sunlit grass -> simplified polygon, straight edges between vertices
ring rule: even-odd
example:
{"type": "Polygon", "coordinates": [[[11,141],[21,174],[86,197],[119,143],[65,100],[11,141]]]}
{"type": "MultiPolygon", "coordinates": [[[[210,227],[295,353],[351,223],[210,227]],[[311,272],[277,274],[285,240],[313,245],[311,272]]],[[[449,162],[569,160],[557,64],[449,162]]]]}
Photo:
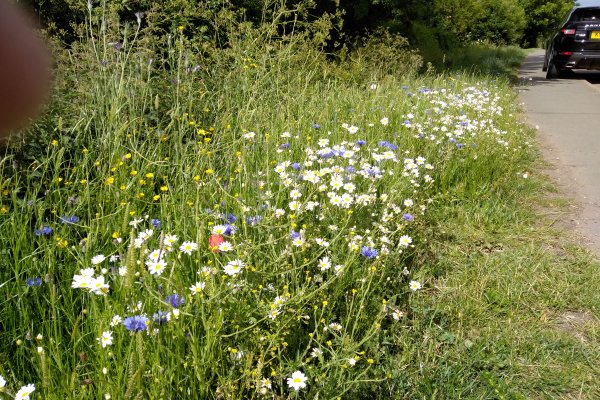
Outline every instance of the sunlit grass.
{"type": "Polygon", "coordinates": [[[387,398],[418,397],[437,398],[527,396],[538,392],[563,393],[585,384],[597,391],[592,380],[546,386],[550,369],[540,368],[530,381],[524,374],[532,365],[549,359],[575,380],[588,373],[569,369],[583,357],[567,358],[567,352],[584,353],[581,346],[548,329],[542,316],[576,305],[583,309],[596,292],[574,290],[590,277],[586,256],[570,248],[560,262],[539,249],[553,234],[539,227],[528,206],[542,186],[534,171],[536,157],[532,133],[517,121],[518,109],[507,79],[457,73],[415,75],[416,59],[408,59],[405,74],[389,73],[365,63],[358,78],[347,80],[346,64],[334,64],[298,36],[275,48],[257,31],[244,31],[231,46],[203,60],[180,31],[173,32],[165,52],[153,52],[142,34],[130,30],[121,46],[99,44],[112,42],[94,32],[63,55],[56,98],[25,144],[9,148],[0,165],[2,180],[1,227],[2,368],[9,390],[34,382],[38,398],[387,398]]]}

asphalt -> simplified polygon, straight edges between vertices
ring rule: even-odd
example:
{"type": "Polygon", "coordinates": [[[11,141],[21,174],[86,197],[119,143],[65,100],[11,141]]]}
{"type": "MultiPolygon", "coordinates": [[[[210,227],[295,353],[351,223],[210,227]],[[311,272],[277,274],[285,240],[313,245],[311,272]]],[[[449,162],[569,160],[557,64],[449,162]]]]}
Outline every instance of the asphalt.
{"type": "Polygon", "coordinates": [[[522,83],[519,89],[526,122],[538,130],[538,138],[541,144],[546,158],[553,166],[551,173],[566,194],[574,200],[574,212],[561,218],[567,218],[572,222],[562,225],[572,227],[590,250],[600,257],[600,72],[577,72],[567,79],[546,80],[542,67],[544,56],[544,50],[537,50],[529,55],[518,72],[522,83]]]}

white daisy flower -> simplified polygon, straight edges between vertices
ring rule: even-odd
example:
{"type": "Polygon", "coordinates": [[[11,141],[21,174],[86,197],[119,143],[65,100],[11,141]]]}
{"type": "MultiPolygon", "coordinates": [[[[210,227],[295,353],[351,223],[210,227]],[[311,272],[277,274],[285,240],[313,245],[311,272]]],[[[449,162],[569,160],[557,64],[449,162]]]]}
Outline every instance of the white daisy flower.
{"type": "Polygon", "coordinates": [[[331,263],[328,257],[324,257],[319,261],[318,265],[322,272],[330,269],[331,267],[331,263]]]}
{"type": "Polygon", "coordinates": [[[113,344],[113,341],[112,332],[108,331],[104,331],[101,336],[97,339],[100,345],[104,348],[113,344]]]}
{"type": "Polygon", "coordinates": [[[399,241],[399,245],[403,247],[407,247],[412,243],[412,239],[411,237],[407,235],[404,235],[400,237],[399,241]]]}
{"type": "Polygon", "coordinates": [[[415,292],[421,289],[422,287],[421,283],[413,280],[409,283],[409,287],[411,291],[415,292]]]}
{"type": "Polygon", "coordinates": [[[271,309],[268,314],[268,318],[272,319],[270,320],[275,320],[277,316],[281,313],[279,309],[271,309]]]}
{"type": "Polygon", "coordinates": [[[92,257],[91,262],[92,265],[97,265],[103,262],[106,258],[103,254],[99,254],[92,257]]]}
{"type": "Polygon", "coordinates": [[[191,255],[192,251],[193,251],[197,250],[198,246],[195,242],[187,241],[185,242],[183,242],[181,246],[179,248],[180,251],[188,255],[191,255]]]}
{"type": "Polygon", "coordinates": [[[230,242],[226,241],[224,241],[218,245],[218,249],[222,252],[228,252],[233,250],[233,246],[230,242]]]}
{"type": "Polygon", "coordinates": [[[103,295],[107,294],[110,288],[108,284],[104,282],[104,276],[101,275],[96,278],[93,278],[89,289],[91,291],[95,294],[98,295],[103,295]]]}
{"type": "Polygon", "coordinates": [[[300,371],[296,371],[294,372],[293,372],[291,377],[287,378],[287,382],[288,386],[297,391],[307,386],[306,384],[307,378],[305,374],[304,374],[300,371]]]}
{"type": "Polygon", "coordinates": [[[122,323],[122,317],[118,315],[114,315],[111,320],[110,325],[111,327],[118,326],[122,323]]]}
{"type": "Polygon", "coordinates": [[[239,260],[234,260],[227,263],[224,267],[224,273],[230,276],[233,276],[241,272],[241,271],[245,265],[242,261],[238,259],[239,260]]]}
{"type": "Polygon", "coordinates": [[[29,384],[25,386],[24,386],[19,389],[15,395],[15,400],[30,400],[30,396],[35,390],[35,385],[33,384],[29,384]]]}
{"type": "Polygon", "coordinates": [[[192,295],[194,295],[202,292],[205,287],[205,282],[197,282],[189,288],[192,293],[192,295]]]}
{"type": "Polygon", "coordinates": [[[148,260],[146,263],[147,266],[150,274],[153,275],[160,276],[164,271],[167,265],[167,263],[163,260],[161,259],[156,261],[148,260]]]}
{"type": "Polygon", "coordinates": [[[329,328],[335,331],[340,331],[342,329],[342,325],[336,322],[333,322],[328,325],[329,328]]]}
{"type": "Polygon", "coordinates": [[[214,234],[223,235],[227,230],[227,226],[223,225],[216,225],[212,228],[211,233],[214,234]]]}
{"type": "Polygon", "coordinates": [[[72,288],[75,288],[90,289],[92,285],[93,277],[81,275],[74,275],[73,277],[72,288]]]}
{"type": "Polygon", "coordinates": [[[173,235],[169,234],[164,237],[164,242],[165,246],[171,247],[176,243],[178,239],[177,235],[173,235]]]}

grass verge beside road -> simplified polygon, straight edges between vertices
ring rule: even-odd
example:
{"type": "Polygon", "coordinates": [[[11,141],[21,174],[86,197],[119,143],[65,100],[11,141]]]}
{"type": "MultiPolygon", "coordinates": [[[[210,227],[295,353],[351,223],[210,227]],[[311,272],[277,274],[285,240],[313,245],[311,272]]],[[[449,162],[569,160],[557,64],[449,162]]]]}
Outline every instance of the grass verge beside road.
{"type": "MultiPolygon", "coordinates": [[[[142,32],[125,32],[124,46],[99,45],[113,40],[96,36],[111,32],[110,23],[65,51],[55,100],[26,143],[8,149],[0,167],[2,180],[0,316],[4,326],[0,342],[1,374],[7,381],[5,391],[12,394],[23,384],[34,383],[39,398],[332,398],[549,398],[596,394],[598,287],[591,258],[535,213],[535,203],[550,184],[536,171],[540,161],[533,132],[518,121],[519,110],[507,76],[454,72],[415,74],[419,59],[414,53],[397,54],[384,42],[405,43],[389,36],[335,65],[304,36],[274,40],[263,30],[241,25],[228,33],[229,45],[199,57],[195,44],[179,28],[168,37],[168,47],[155,52],[142,32]],[[373,51],[388,57],[384,63],[373,51]]],[[[495,51],[493,65],[512,65],[514,53],[495,51]]]]}

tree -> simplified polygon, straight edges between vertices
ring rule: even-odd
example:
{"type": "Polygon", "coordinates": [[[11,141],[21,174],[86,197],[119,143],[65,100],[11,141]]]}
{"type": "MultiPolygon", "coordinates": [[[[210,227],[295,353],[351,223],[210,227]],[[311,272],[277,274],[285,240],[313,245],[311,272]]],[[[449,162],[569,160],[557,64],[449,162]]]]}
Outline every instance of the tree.
{"type": "Polygon", "coordinates": [[[566,16],[573,5],[573,0],[519,0],[525,12],[526,18],[526,26],[521,43],[525,47],[539,46],[543,37],[547,36],[553,28],[559,24],[566,16]]]}

